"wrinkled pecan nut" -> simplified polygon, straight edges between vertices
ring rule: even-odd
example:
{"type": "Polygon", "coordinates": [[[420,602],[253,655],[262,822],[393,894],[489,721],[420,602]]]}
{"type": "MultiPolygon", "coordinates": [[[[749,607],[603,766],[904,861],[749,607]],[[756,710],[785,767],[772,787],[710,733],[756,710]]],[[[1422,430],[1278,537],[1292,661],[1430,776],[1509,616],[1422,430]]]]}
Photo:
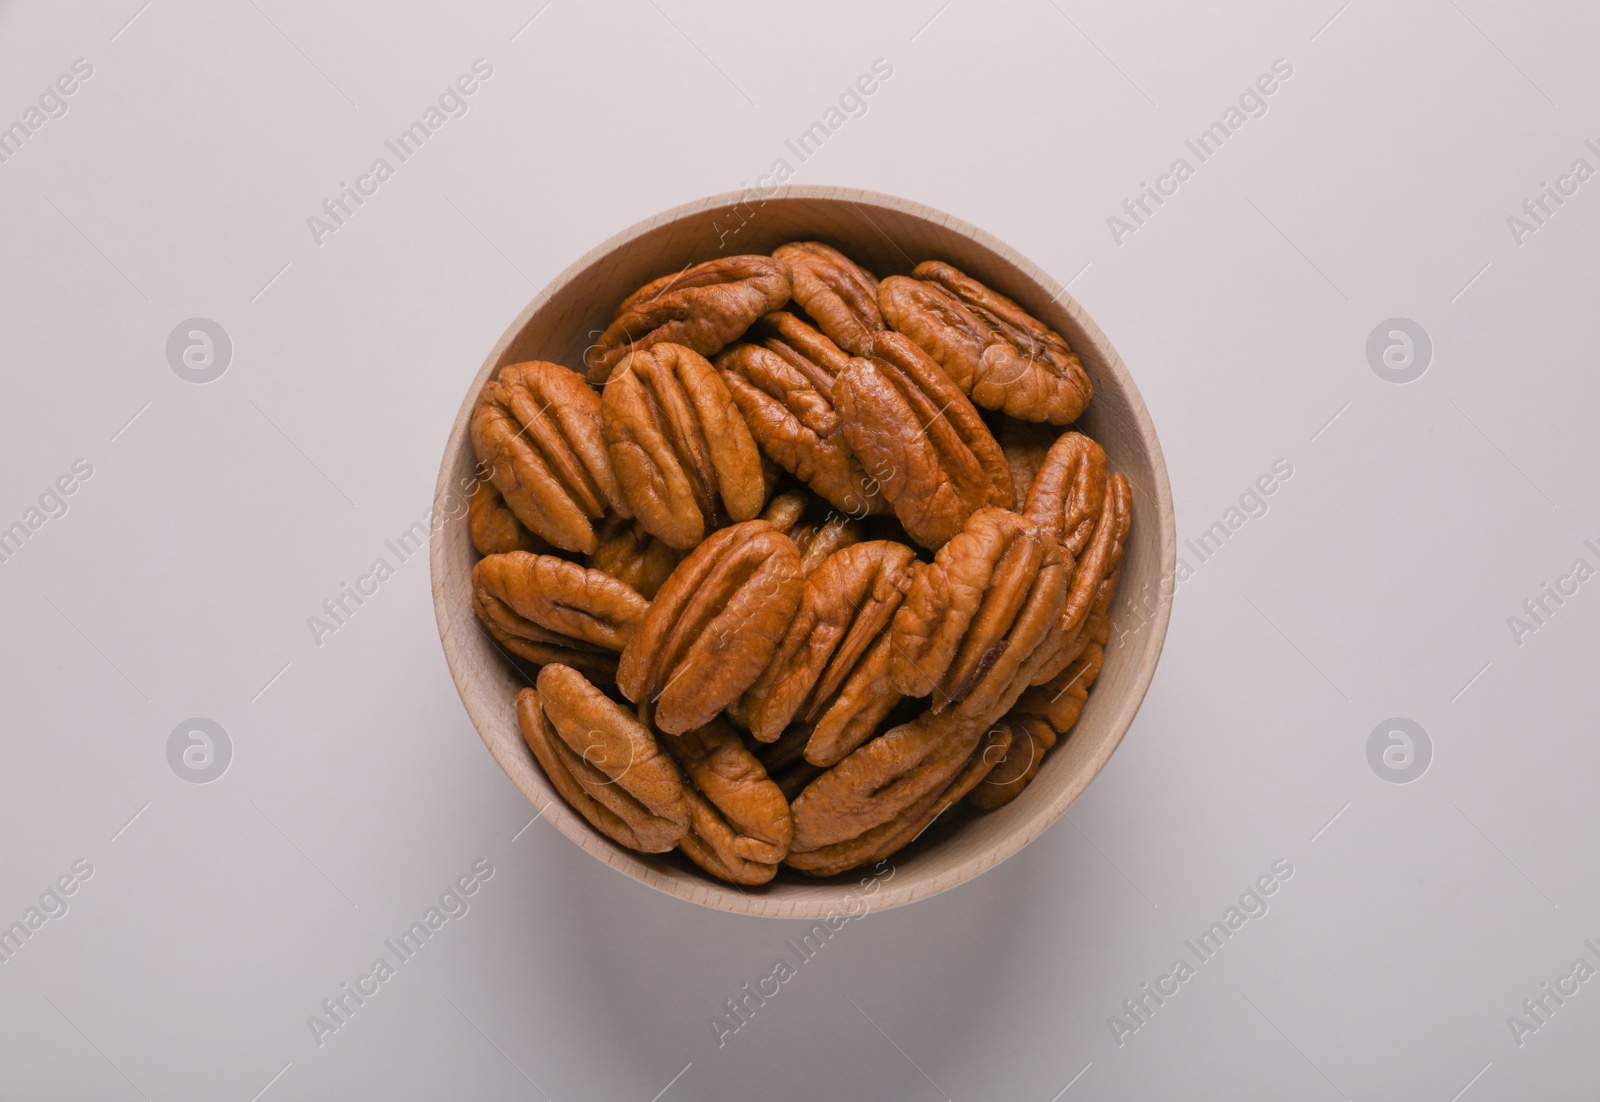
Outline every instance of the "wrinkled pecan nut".
{"type": "Polygon", "coordinates": [[[857,517],[887,511],[889,507],[851,450],[843,434],[840,419],[833,406],[833,379],[849,360],[830,341],[813,331],[811,344],[826,343],[832,352],[814,359],[803,352],[806,343],[785,341],[777,330],[810,329],[791,315],[779,315],[762,327],[773,333],[763,344],[739,343],[718,356],[716,364],[762,452],[840,510],[857,517]]]}
{"type": "Polygon", "coordinates": [[[687,556],[664,584],[625,647],[617,673],[617,684],[628,700],[653,706],[656,726],[675,735],[707,723],[752,684],[770,660],[799,605],[803,584],[798,553],[791,541],[766,522],[757,520],[719,530],[687,556]]]}
{"type": "Polygon", "coordinates": [[[576,373],[553,363],[533,361],[505,366],[486,387],[471,417],[470,432],[475,452],[518,522],[560,549],[585,553],[595,550],[593,523],[609,507],[622,515],[629,515],[602,434],[599,395],[576,373]]]}
{"type": "Polygon", "coordinates": [[[648,608],[648,602],[629,586],[607,575],[554,556],[514,552],[483,557],[472,571],[473,609],[492,635],[512,652],[536,664],[563,663],[605,680],[614,675],[617,658],[648,608]]]}
{"type": "Polygon", "coordinates": [[[1010,300],[942,261],[927,261],[914,268],[913,278],[889,277],[880,285],[879,300],[883,316],[895,330],[907,334],[941,364],[976,404],[1027,421],[1069,424],[1083,412],[1092,397],[1092,385],[1078,358],[1060,336],[1010,300]]]}
{"type": "Polygon", "coordinates": [[[834,343],[854,355],[865,356],[870,354],[873,335],[886,328],[878,303],[878,282],[874,276],[839,252],[820,242],[795,242],[775,249],[773,256],[787,265],[792,277],[793,298],[834,343]]]}
{"type": "Polygon", "coordinates": [[[1108,604],[1131,522],[1131,486],[1123,474],[1117,473],[1104,480],[1103,504],[1094,520],[1094,528],[1074,569],[1058,623],[1042,648],[1054,655],[1040,666],[1037,675],[1040,680],[1049,680],[1078,652],[1073,649],[1074,641],[1079,639],[1096,603],[1103,600],[1108,604]]]}
{"type": "Polygon", "coordinates": [[[550,665],[541,670],[536,689],[523,689],[516,701],[518,720],[525,739],[550,781],[564,799],[602,833],[625,846],[646,853],[666,852],[681,843],[689,828],[689,807],[679,772],[647,729],[576,671],[561,665],[550,665]]]}
{"type": "Polygon", "coordinates": [[[962,716],[927,714],[875,738],[813,781],[794,801],[795,838],[785,863],[813,876],[828,876],[886,857],[909,843],[936,817],[968,793],[1006,752],[1011,732],[1002,726],[990,730],[962,716]]]}
{"type": "Polygon", "coordinates": [[[978,808],[989,810],[1000,807],[1014,799],[1036,775],[1044,755],[1057,741],[1056,733],[1045,720],[1032,716],[1018,715],[1015,710],[998,724],[1006,728],[1011,736],[1010,744],[993,762],[992,768],[967,796],[967,802],[978,808]]]}
{"type": "Polygon", "coordinates": [[[481,480],[475,486],[469,505],[468,525],[471,541],[480,554],[487,555],[519,551],[548,554],[552,549],[551,545],[525,528],[506,504],[501,494],[491,481],[481,480]]]}
{"type": "Polygon", "coordinates": [[[1057,622],[1066,594],[1065,570],[1056,542],[1047,532],[1007,510],[989,508],[975,513],[965,529],[942,547],[933,562],[920,569],[892,625],[892,672],[897,689],[911,696],[931,695],[934,713],[973,697],[970,710],[985,714],[1057,622]]]}
{"type": "Polygon", "coordinates": [[[750,520],[759,515],[766,494],[758,449],[720,376],[704,357],[681,345],[662,343],[625,357],[605,388],[602,404],[604,434],[624,494],[640,525],[670,546],[684,551],[698,544],[708,531],[729,522],[750,520]]]}
{"type": "Polygon", "coordinates": [[[652,599],[680,560],[682,553],[670,547],[650,534],[633,521],[618,517],[610,517],[603,521],[597,530],[598,545],[588,564],[591,569],[598,570],[629,585],[647,600],[652,599]]]}
{"type": "Polygon", "coordinates": [[[815,522],[805,519],[813,501],[802,492],[793,491],[773,497],[761,517],[789,537],[800,553],[802,573],[808,576],[834,552],[863,541],[862,529],[855,519],[832,513],[815,522]]]}
{"type": "Polygon", "coordinates": [[[873,359],[855,359],[835,381],[835,400],[850,446],[879,485],[908,534],[919,544],[934,550],[959,531],[974,511],[989,505],[1010,509],[1013,499],[1010,471],[1000,448],[973,406],[938,365],[910,340],[894,332],[876,335],[873,359]]]}
{"type": "Polygon", "coordinates": [[[771,879],[790,846],[793,830],[788,801],[759,760],[746,747],[726,720],[719,718],[706,725],[677,736],[663,735],[662,742],[693,782],[686,790],[690,811],[690,830],[679,846],[690,859],[715,876],[739,884],[761,884],[771,879]]]}
{"type": "Polygon", "coordinates": [[[812,723],[830,706],[846,682],[887,627],[910,582],[909,569],[915,555],[911,548],[891,541],[875,541],[853,545],[834,554],[806,578],[799,608],[768,666],[746,693],[749,730],[759,741],[774,742],[796,717],[812,723]]]}
{"type": "Polygon", "coordinates": [[[663,342],[680,344],[704,356],[713,356],[739,337],[757,318],[784,305],[790,297],[790,275],[786,266],[768,256],[742,255],[705,262],[647,284],[620,303],[613,321],[584,356],[590,381],[605,384],[617,364],[632,351],[663,342]]]}

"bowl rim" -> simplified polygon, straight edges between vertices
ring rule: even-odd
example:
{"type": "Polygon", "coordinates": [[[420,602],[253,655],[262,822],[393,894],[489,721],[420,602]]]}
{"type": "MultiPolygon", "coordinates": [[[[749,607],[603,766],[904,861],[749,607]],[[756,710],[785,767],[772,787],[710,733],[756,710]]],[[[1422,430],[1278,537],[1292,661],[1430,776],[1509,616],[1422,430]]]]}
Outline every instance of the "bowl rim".
{"type": "MultiPolygon", "coordinates": [[[[678,205],[626,227],[585,252],[545,284],[496,341],[469,386],[446,441],[434,494],[435,509],[452,494],[450,481],[461,447],[469,447],[468,421],[482,389],[534,317],[572,281],[631,242],[662,227],[711,210],[794,200],[829,201],[881,208],[941,225],[1009,263],[1071,315],[1088,337],[1102,369],[1116,378],[1139,445],[1148,455],[1154,484],[1146,488],[1155,513],[1140,522],[1156,524],[1160,580],[1176,578],[1176,527],[1168,474],[1156,430],[1136,383],[1104,332],[1062,285],[1025,256],[995,236],[953,215],[902,197],[862,189],[825,185],[784,185],[755,194],[750,188],[712,195],[678,205]]],[[[559,797],[537,769],[526,786],[488,732],[495,719],[467,683],[470,657],[452,635],[451,603],[446,587],[445,525],[434,524],[429,539],[430,584],[438,629],[452,679],[477,733],[510,780],[558,830],[590,854],[628,876],[673,897],[727,912],[777,918],[826,918],[862,905],[853,881],[819,880],[800,896],[772,897],[706,878],[689,880],[666,875],[644,860],[603,838],[559,797]]],[[[892,871],[865,901],[871,911],[885,910],[925,899],[968,881],[1016,854],[1058,819],[1104,767],[1121,742],[1145,698],[1165,643],[1175,585],[1158,585],[1154,609],[1140,627],[1144,650],[1114,712],[1105,718],[1110,733],[1053,798],[981,851],[966,857],[932,880],[895,886],[892,871]]]]}

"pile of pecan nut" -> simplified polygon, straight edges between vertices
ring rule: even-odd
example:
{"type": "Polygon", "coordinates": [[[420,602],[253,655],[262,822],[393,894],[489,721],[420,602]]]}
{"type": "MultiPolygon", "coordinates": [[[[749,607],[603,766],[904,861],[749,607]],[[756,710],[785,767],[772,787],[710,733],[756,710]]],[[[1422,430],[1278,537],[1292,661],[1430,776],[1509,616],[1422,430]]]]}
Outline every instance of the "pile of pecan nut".
{"type": "Polygon", "coordinates": [[[880,281],[829,245],[796,241],[772,253],[718,258],[651,282],[623,300],[578,370],[540,360],[506,365],[485,388],[469,422],[482,477],[470,505],[474,611],[501,649],[539,670],[514,703],[521,732],[553,787],[602,834],[643,854],[677,850],[714,877],[744,886],[769,882],[782,864],[820,878],[880,860],[901,849],[960,800],[981,811],[1005,805],[1034,778],[1044,754],[1072,728],[1103,662],[1111,600],[1130,520],[1130,485],[1091,438],[1067,430],[1091,401],[1091,382],[1065,340],[1009,299],[939,260],[880,281]]]}

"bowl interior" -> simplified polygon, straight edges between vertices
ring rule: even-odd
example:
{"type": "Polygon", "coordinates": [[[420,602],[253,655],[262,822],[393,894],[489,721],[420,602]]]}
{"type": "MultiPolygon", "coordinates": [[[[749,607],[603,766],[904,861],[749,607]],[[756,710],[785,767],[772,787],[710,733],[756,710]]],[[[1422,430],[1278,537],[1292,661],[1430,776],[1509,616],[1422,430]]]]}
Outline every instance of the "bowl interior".
{"type": "Polygon", "coordinates": [[[855,911],[857,880],[871,870],[818,882],[785,875],[763,888],[738,888],[713,882],[676,855],[640,856],[613,843],[565,805],[546,781],[518,732],[512,701],[527,681],[480,628],[471,611],[470,572],[477,555],[470,542],[461,488],[471,486],[475,461],[466,429],[470,411],[484,384],[505,364],[540,358],[580,369],[582,354],[608,323],[618,301],[650,279],[717,256],[768,252],[788,240],[819,239],[837,247],[879,276],[908,273],[922,259],[941,258],[1012,298],[1068,339],[1092,379],[1096,396],[1077,426],[1104,446],[1112,469],[1125,472],[1134,490],[1134,517],[1122,564],[1104,668],[1072,733],[1045,758],[1035,780],[1013,802],[995,811],[934,827],[891,859],[894,874],[882,877],[869,903],[876,910],[912,902],[959,884],[1012,855],[1058,817],[1105,763],[1133,719],[1153,673],[1165,634],[1175,569],[1175,537],[1169,486],[1155,432],[1133,382],[1104,335],[1060,285],[1002,242],[943,213],[892,197],[841,188],[788,188],[766,198],[722,195],[670,211],[609,239],[553,280],[503,335],[469,390],[446,446],[435,503],[437,514],[450,518],[433,532],[431,551],[433,594],[448,664],[475,727],[504,771],[558,829],[601,860],[645,883],[683,899],[735,912],[797,918],[855,911]]]}

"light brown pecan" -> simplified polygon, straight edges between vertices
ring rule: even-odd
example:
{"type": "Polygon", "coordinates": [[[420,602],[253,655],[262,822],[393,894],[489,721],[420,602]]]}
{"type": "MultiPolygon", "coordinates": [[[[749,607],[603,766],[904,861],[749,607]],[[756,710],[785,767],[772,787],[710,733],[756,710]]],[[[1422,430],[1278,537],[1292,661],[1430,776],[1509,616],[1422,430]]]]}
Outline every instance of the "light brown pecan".
{"type": "Polygon", "coordinates": [[[851,671],[831,700],[820,702],[821,713],[797,729],[808,734],[805,755],[808,762],[821,766],[831,766],[874,736],[883,722],[904,698],[894,687],[890,674],[891,638],[885,630],[851,671]]]}
{"type": "Polygon", "coordinates": [[[483,555],[520,551],[547,553],[553,550],[552,546],[528,530],[517,519],[491,481],[483,480],[476,483],[469,505],[469,533],[474,547],[483,555]]]}
{"type": "Polygon", "coordinates": [[[829,876],[891,855],[915,838],[935,817],[966,795],[1004,753],[1011,733],[1005,728],[990,729],[955,714],[935,715],[930,712],[867,743],[811,783],[792,804],[796,834],[786,864],[815,876],[829,876]]]}
{"type": "Polygon", "coordinates": [[[849,444],[879,486],[908,534],[921,545],[935,550],[961,529],[971,514],[988,505],[1011,508],[1013,497],[1010,471],[999,446],[974,408],[941,368],[910,340],[896,333],[879,333],[874,340],[874,357],[854,359],[835,382],[835,400],[849,444]]]}
{"type": "Polygon", "coordinates": [[[769,664],[745,694],[749,730],[758,741],[774,742],[797,716],[803,722],[815,722],[832,703],[849,678],[886,629],[910,582],[909,568],[915,557],[911,548],[888,540],[855,544],[832,555],[806,578],[799,608],[769,664]]]}
{"type": "Polygon", "coordinates": [[[636,628],[623,653],[616,680],[627,699],[653,707],[656,726],[674,735],[705,724],[748,688],[770,660],[799,605],[803,583],[798,554],[792,542],[766,522],[757,519],[720,530],[689,554],[671,575],[636,628]]]}
{"type": "MultiPolygon", "coordinates": [[[[1077,721],[1094,682],[1102,671],[1105,647],[1109,638],[1110,620],[1104,606],[1098,603],[1087,622],[1079,650],[1065,667],[1051,679],[1027,689],[1019,698],[1012,712],[1013,716],[1036,717],[1047,723],[1057,736],[1065,736],[1077,721]]],[[[1108,595],[1116,580],[1114,575],[1108,582],[1108,595]]]]}
{"type": "Polygon", "coordinates": [[[840,510],[856,517],[888,511],[888,505],[847,444],[833,401],[833,380],[849,359],[825,337],[789,314],[772,314],[757,325],[763,343],[739,343],[721,354],[715,362],[756,441],[766,455],[840,510]]]}
{"type": "Polygon", "coordinates": [[[700,543],[708,531],[730,522],[750,520],[760,514],[766,492],[758,449],[720,376],[704,357],[680,344],[660,343],[624,357],[605,388],[602,403],[604,434],[624,495],[641,526],[670,546],[684,551],[700,543]]]}
{"type": "Polygon", "coordinates": [[[629,353],[664,341],[682,345],[704,356],[712,356],[740,337],[755,319],[784,305],[790,297],[790,278],[787,266],[767,256],[742,255],[711,260],[654,280],[623,300],[609,326],[584,356],[590,380],[598,385],[608,381],[617,364],[629,353]]]}
{"type": "Polygon", "coordinates": [[[605,681],[614,676],[617,658],[649,605],[635,590],[617,579],[557,557],[519,551],[487,556],[474,565],[472,577],[473,609],[495,639],[520,657],[539,664],[564,663],[605,681]]]}
{"type": "Polygon", "coordinates": [[[820,242],[806,241],[784,245],[774,251],[773,256],[787,265],[791,273],[794,299],[832,341],[854,355],[870,355],[873,335],[886,328],[878,303],[878,282],[873,275],[836,250],[820,242]]]}
{"type": "Polygon", "coordinates": [[[896,688],[910,696],[931,695],[934,712],[976,695],[972,708],[985,713],[1025,659],[1029,658],[1057,621],[1066,592],[1065,570],[1055,540],[1045,531],[1009,510],[989,508],[975,513],[964,530],[949,541],[917,575],[893,622],[891,667],[896,688]]]}
{"type": "Polygon", "coordinates": [[[892,328],[911,337],[937,360],[976,404],[1024,420],[1063,425],[1074,421],[1090,403],[1093,387],[1078,358],[1062,337],[1023,310],[1018,304],[941,261],[926,261],[913,269],[913,278],[889,277],[880,284],[879,301],[883,316],[892,328]]]}
{"type": "Polygon", "coordinates": [[[996,437],[1012,473],[1015,500],[1020,503],[1027,500],[1035,480],[1052,446],[1061,434],[1059,429],[1053,426],[1005,418],[996,437]]]}
{"type": "Polygon", "coordinates": [[[1042,681],[1053,678],[1076,652],[1072,649],[1095,605],[1102,598],[1108,603],[1131,522],[1131,487],[1124,474],[1116,473],[1105,480],[1104,501],[1087,542],[1073,572],[1059,619],[1042,648],[1053,656],[1040,666],[1036,676],[1042,681]]]}
{"type": "Polygon", "coordinates": [[[1035,716],[1019,715],[1020,705],[996,725],[1007,730],[1011,737],[1008,748],[994,760],[992,770],[967,794],[967,802],[978,808],[988,810],[1000,807],[1014,799],[1036,775],[1043,756],[1057,741],[1056,733],[1046,721],[1035,716]]]}
{"type": "Polygon", "coordinates": [[[818,520],[807,519],[807,514],[815,512],[812,499],[801,491],[792,491],[773,497],[761,516],[793,541],[801,556],[801,567],[803,575],[809,575],[834,552],[860,542],[864,538],[861,527],[855,519],[831,511],[818,520]]]}
{"type": "Polygon", "coordinates": [[[690,831],[679,845],[685,854],[711,874],[738,884],[761,884],[771,879],[790,846],[793,830],[788,801],[757,758],[746,747],[727,721],[719,717],[702,727],[677,736],[662,736],[663,744],[688,775],[693,785],[687,788],[691,819],[690,831]]]}
{"type": "Polygon", "coordinates": [[[682,553],[670,547],[630,520],[613,516],[603,520],[597,530],[598,547],[589,559],[589,567],[625,582],[647,600],[653,599],[655,595],[682,557],[682,553]]]}
{"type": "Polygon", "coordinates": [[[471,438],[478,458],[517,520],[537,535],[563,550],[590,553],[596,547],[592,523],[609,507],[624,516],[630,515],[605,445],[599,395],[576,373],[553,363],[533,361],[505,366],[484,389],[470,421],[471,438]]]}
{"type": "Polygon", "coordinates": [[[573,669],[559,664],[542,668],[536,689],[523,689],[516,699],[518,721],[525,739],[548,778],[563,798],[598,830],[624,846],[646,853],[664,852],[677,846],[689,831],[689,807],[680,773],[647,729],[573,669]]]}
{"type": "Polygon", "coordinates": [[[1064,554],[1076,561],[1090,541],[1100,517],[1107,491],[1106,456],[1100,445],[1080,433],[1068,432],[1056,439],[1037,468],[1037,474],[1027,494],[1023,515],[1048,531],[1061,543],[1064,554]]]}

